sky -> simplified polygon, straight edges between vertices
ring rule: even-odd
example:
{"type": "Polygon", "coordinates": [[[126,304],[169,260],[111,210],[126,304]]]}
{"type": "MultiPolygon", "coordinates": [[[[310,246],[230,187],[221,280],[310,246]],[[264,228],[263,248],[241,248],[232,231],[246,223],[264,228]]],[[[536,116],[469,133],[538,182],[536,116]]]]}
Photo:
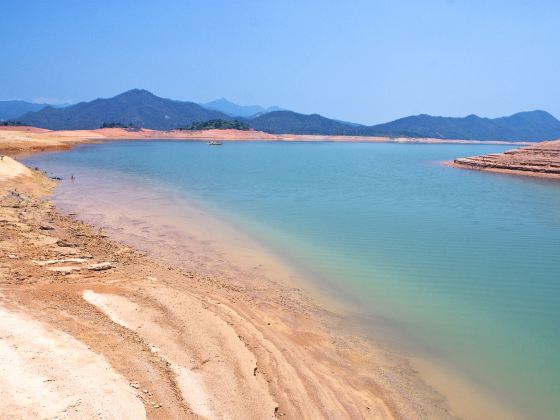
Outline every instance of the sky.
{"type": "Polygon", "coordinates": [[[77,102],[113,96],[131,88],[147,89],[160,96],[203,103],[223,96],[239,104],[276,105],[303,113],[317,113],[333,118],[368,124],[384,122],[404,116],[423,113],[447,116],[465,116],[471,114],[493,117],[542,108],[560,118],[560,2],[552,0],[321,0],[203,0],[113,1],[39,0],[15,1],[0,0],[0,100],[19,99],[41,102],[77,102]]]}

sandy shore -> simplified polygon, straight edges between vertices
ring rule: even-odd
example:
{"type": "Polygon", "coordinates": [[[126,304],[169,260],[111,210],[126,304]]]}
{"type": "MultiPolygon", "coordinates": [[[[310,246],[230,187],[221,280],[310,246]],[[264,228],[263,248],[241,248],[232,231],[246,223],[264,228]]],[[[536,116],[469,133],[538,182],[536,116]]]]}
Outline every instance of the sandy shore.
{"type": "Polygon", "coordinates": [[[308,141],[357,142],[431,144],[453,143],[458,144],[507,144],[526,145],[532,143],[515,142],[463,140],[448,140],[427,138],[345,136],[297,135],[286,134],[276,135],[258,131],[226,130],[180,131],[162,131],[146,129],[136,130],[128,130],[117,128],[112,128],[89,130],[52,131],[33,127],[0,127],[0,153],[10,154],[25,153],[32,151],[63,150],[81,143],[91,143],[114,140],[132,139],[141,140],[166,139],[187,140],[200,140],[243,141],[308,141]]]}
{"type": "MultiPolygon", "coordinates": [[[[236,273],[208,275],[195,269],[175,266],[108,238],[105,233],[57,211],[47,198],[56,184],[6,155],[0,163],[0,262],[0,364],[2,388],[8,390],[0,403],[0,411],[10,418],[51,417],[68,418],[275,418],[408,418],[429,419],[452,418],[446,400],[421,380],[407,360],[375,346],[369,341],[328,328],[339,316],[322,308],[289,283],[274,283],[236,273]]],[[[18,153],[36,150],[36,142],[25,139],[16,149],[18,153]]],[[[53,138],[54,147],[68,147],[75,139],[53,138]]]]}
{"type": "Polygon", "coordinates": [[[479,170],[507,174],[529,176],[554,179],[560,179],[560,140],[537,143],[528,147],[514,149],[501,153],[490,154],[463,158],[458,158],[448,164],[455,167],[466,169],[479,170]]]}

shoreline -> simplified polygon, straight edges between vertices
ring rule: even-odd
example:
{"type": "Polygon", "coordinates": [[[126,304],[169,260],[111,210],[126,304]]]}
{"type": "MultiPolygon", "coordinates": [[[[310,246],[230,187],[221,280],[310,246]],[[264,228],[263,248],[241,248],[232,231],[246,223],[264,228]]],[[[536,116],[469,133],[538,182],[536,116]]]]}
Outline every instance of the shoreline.
{"type": "MultiPolygon", "coordinates": [[[[309,306],[302,306],[302,297],[299,290],[284,290],[280,305],[272,299],[262,299],[248,293],[251,289],[238,284],[232,287],[228,278],[226,282],[193,271],[189,269],[186,280],[191,283],[195,279],[207,283],[202,288],[202,299],[207,310],[211,307],[219,312],[218,317],[230,316],[232,310],[238,323],[240,318],[252,326],[242,325],[243,334],[239,336],[247,347],[256,352],[259,342],[247,346],[246,337],[247,329],[260,336],[273,325],[281,326],[281,344],[275,343],[282,351],[297,352],[299,358],[315,367],[325,363],[330,367],[322,372],[321,381],[329,382],[327,389],[313,390],[313,395],[323,393],[330,396],[330,401],[323,400],[315,401],[319,406],[308,406],[306,411],[289,411],[281,401],[275,415],[285,415],[292,419],[305,412],[309,415],[314,412],[326,414],[325,407],[335,410],[343,409],[347,414],[353,412],[363,417],[386,418],[408,418],[421,412],[430,412],[430,418],[447,418],[451,417],[446,401],[426,385],[418,382],[415,371],[417,365],[410,366],[399,356],[388,354],[379,348],[371,348],[368,343],[357,337],[350,336],[330,335],[317,311],[324,310],[307,300],[309,306]],[[363,372],[343,387],[350,395],[339,396],[342,378],[356,376],[356,372],[363,372]],[[356,411],[357,396],[361,403],[369,401],[365,411],[356,411]],[[283,319],[286,310],[300,314],[294,319],[283,319]],[[230,287],[229,293],[235,294],[233,309],[231,294],[222,295],[222,290],[230,287]],[[214,283],[218,280],[220,284],[217,295],[214,283]],[[341,397],[348,398],[343,405],[338,401],[341,397]],[[370,376],[372,368],[379,376],[370,376]],[[209,283],[213,285],[210,292],[206,287],[209,283]],[[337,358],[342,354],[346,356],[341,360],[337,358]],[[337,391],[332,393],[334,384],[337,391]],[[227,308],[226,312],[222,313],[223,308],[227,308]]],[[[138,311],[153,310],[151,306],[134,306],[129,301],[146,300],[136,294],[138,290],[132,291],[120,281],[109,285],[104,282],[91,285],[90,290],[77,285],[84,299],[104,312],[113,322],[128,330],[134,323],[138,311]],[[120,297],[132,294],[135,298],[123,301],[120,297]],[[116,283],[117,290],[112,289],[116,283]]],[[[310,378],[318,372],[311,372],[296,359],[283,367],[292,374],[301,375],[304,385],[296,391],[302,395],[309,394],[310,378]]],[[[137,278],[135,286],[142,289],[147,278],[152,289],[166,289],[169,285],[168,281],[161,281],[159,276],[148,276],[139,282],[137,278]]],[[[269,359],[270,355],[256,355],[256,372],[262,368],[270,387],[269,376],[280,372],[269,370],[261,358],[269,359]]],[[[173,272],[185,273],[185,269],[172,265],[163,268],[173,272]]],[[[191,403],[203,414],[209,408],[204,404],[191,403]]],[[[168,305],[171,294],[164,297],[160,296],[159,304],[168,305]]],[[[166,346],[155,346],[161,349],[174,346],[169,338],[166,346]]],[[[98,240],[110,242],[103,231],[98,240]]],[[[231,328],[235,323],[230,317],[226,322],[231,328]]],[[[292,405],[293,395],[284,395],[287,399],[292,405]]],[[[277,393],[272,392],[274,402],[279,400],[277,393]]],[[[284,377],[285,385],[290,384],[290,377],[284,377]]],[[[462,411],[455,401],[451,406],[462,411]]],[[[153,323],[154,319],[146,319],[146,323],[153,323]]],[[[234,330],[239,331],[240,325],[235,325],[234,330]]],[[[66,218],[57,211],[57,217],[66,218]]],[[[270,297],[279,294],[276,289],[270,297]]],[[[80,222],[71,222],[88,227],[80,222]]],[[[176,284],[173,293],[177,293],[176,284]]]]}
{"type": "Polygon", "coordinates": [[[116,140],[188,140],[197,141],[220,140],[225,142],[236,141],[275,141],[298,142],[343,142],[366,143],[432,144],[517,145],[530,145],[535,143],[526,142],[463,140],[424,138],[388,137],[347,136],[311,135],[273,134],[258,131],[226,130],[178,131],[162,131],[146,129],[142,129],[135,131],[113,128],[89,130],[70,130],[54,131],[27,126],[15,127],[0,127],[0,153],[12,154],[46,151],[66,150],[78,144],[93,143],[116,140]]]}

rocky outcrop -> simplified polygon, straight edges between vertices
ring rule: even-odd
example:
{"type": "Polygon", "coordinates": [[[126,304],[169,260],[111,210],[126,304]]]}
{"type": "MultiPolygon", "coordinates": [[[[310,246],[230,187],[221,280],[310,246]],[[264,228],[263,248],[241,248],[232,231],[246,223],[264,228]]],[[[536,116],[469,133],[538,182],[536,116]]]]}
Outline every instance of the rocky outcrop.
{"type": "Polygon", "coordinates": [[[560,179],[560,140],[539,143],[528,147],[510,150],[502,153],[491,154],[455,159],[452,165],[458,167],[470,169],[509,173],[514,173],[522,175],[530,175],[556,178],[560,179]]]}

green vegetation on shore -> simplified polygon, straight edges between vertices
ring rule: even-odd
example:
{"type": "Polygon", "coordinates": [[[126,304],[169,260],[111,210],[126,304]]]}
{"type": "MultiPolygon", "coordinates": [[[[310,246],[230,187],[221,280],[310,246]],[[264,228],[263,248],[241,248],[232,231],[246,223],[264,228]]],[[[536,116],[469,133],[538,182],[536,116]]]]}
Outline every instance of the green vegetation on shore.
{"type": "Polygon", "coordinates": [[[133,129],[138,129],[138,127],[131,123],[127,125],[119,122],[105,122],[99,127],[102,128],[114,128],[133,129]]]}
{"type": "Polygon", "coordinates": [[[185,127],[177,128],[179,130],[200,130],[223,129],[231,129],[248,131],[252,128],[246,123],[237,120],[229,121],[218,119],[210,120],[201,122],[195,122],[190,125],[185,127]]]}

